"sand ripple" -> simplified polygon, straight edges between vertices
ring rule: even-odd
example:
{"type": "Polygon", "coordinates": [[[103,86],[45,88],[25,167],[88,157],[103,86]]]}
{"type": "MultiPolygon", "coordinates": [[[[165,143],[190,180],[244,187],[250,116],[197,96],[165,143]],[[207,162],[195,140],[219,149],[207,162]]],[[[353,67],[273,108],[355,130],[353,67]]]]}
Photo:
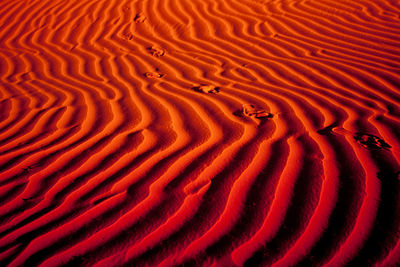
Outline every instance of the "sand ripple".
{"type": "Polygon", "coordinates": [[[191,0],[159,0],[123,1],[111,0],[29,1],[3,0],[0,5],[0,265],[5,266],[158,266],[396,266],[400,261],[400,3],[393,0],[191,0]]]}

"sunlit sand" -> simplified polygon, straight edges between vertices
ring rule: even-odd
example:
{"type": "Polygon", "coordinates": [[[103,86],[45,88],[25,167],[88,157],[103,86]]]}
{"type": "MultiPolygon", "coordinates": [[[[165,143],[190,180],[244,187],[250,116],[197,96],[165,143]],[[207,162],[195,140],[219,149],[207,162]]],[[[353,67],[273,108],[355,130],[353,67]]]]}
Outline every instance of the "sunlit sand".
{"type": "Polygon", "coordinates": [[[336,266],[400,266],[400,2],[393,0],[83,0],[57,0],[2,0],[0,7],[0,266],[336,266]]]}

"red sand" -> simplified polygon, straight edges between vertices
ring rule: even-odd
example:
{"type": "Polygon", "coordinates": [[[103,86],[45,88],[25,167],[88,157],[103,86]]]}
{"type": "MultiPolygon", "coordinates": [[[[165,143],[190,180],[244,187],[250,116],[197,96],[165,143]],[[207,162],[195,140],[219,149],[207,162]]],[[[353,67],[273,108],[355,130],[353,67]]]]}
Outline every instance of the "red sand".
{"type": "Polygon", "coordinates": [[[396,0],[135,0],[67,0],[2,0],[0,8],[0,266],[180,266],[396,266],[400,261],[400,3],[396,0]]]}

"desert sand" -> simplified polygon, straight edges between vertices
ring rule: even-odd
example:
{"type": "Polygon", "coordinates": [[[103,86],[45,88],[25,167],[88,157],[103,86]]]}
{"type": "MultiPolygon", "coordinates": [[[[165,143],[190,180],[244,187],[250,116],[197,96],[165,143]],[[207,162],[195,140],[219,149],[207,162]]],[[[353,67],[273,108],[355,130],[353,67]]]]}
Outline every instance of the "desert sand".
{"type": "Polygon", "coordinates": [[[0,266],[325,266],[397,266],[400,261],[400,2],[395,0],[69,0],[1,0],[0,8],[0,266]]]}

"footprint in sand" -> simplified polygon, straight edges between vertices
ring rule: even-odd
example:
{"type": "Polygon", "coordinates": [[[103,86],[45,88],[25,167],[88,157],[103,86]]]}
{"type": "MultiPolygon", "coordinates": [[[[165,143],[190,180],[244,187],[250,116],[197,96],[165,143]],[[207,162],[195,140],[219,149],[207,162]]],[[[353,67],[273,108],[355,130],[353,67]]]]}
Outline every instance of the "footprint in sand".
{"type": "Polygon", "coordinates": [[[151,46],[153,47],[148,47],[147,49],[153,56],[160,57],[165,55],[165,50],[162,49],[157,47],[151,46]]]}
{"type": "Polygon", "coordinates": [[[353,136],[356,141],[362,146],[368,149],[372,150],[387,149],[387,150],[392,147],[388,144],[382,139],[378,137],[371,134],[368,134],[358,133],[353,136]]]}
{"type": "Polygon", "coordinates": [[[318,133],[325,135],[333,134],[335,133],[343,135],[352,135],[356,142],[366,149],[373,150],[385,149],[387,150],[391,148],[392,147],[381,138],[377,136],[371,134],[361,133],[354,133],[340,127],[337,127],[337,123],[333,123],[333,124],[328,126],[323,129],[319,130],[318,133]]]}
{"type": "Polygon", "coordinates": [[[124,39],[128,40],[132,40],[134,36],[132,35],[134,34],[128,33],[127,33],[123,35],[124,39]]]}
{"type": "Polygon", "coordinates": [[[161,78],[165,76],[166,75],[158,72],[146,72],[145,74],[144,72],[144,76],[147,78],[161,78]]]}
{"type": "Polygon", "coordinates": [[[143,14],[139,13],[135,16],[134,21],[136,23],[143,23],[146,19],[146,18],[143,14]]]}
{"type": "Polygon", "coordinates": [[[216,87],[216,86],[201,84],[203,85],[196,86],[191,88],[197,92],[205,93],[216,94],[220,92],[220,87],[216,87]]]}
{"type": "Polygon", "coordinates": [[[29,174],[33,168],[32,166],[28,166],[24,168],[23,169],[22,173],[25,174],[29,174]]]}
{"type": "Polygon", "coordinates": [[[256,106],[252,104],[243,104],[242,107],[241,111],[240,109],[240,114],[245,115],[243,116],[251,117],[259,119],[264,119],[273,118],[273,114],[266,111],[262,109],[256,108],[256,106]]]}

